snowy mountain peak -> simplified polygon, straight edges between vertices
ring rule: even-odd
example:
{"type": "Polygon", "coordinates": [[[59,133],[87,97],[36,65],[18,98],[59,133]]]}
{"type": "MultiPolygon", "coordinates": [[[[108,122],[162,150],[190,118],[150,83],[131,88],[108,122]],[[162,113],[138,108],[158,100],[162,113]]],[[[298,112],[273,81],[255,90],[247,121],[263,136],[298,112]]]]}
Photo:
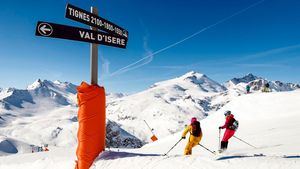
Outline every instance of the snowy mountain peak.
{"type": "Polygon", "coordinates": [[[9,96],[13,94],[11,93],[13,93],[15,89],[13,88],[9,88],[5,89],[1,91],[0,92],[0,99],[1,101],[4,97],[5,98],[9,96]]]}
{"type": "Polygon", "coordinates": [[[17,88],[10,87],[2,91],[7,93],[15,91],[16,89],[17,88]]]}
{"type": "Polygon", "coordinates": [[[121,98],[127,95],[124,94],[122,93],[106,93],[106,99],[110,101],[121,98]]]}
{"type": "Polygon", "coordinates": [[[204,74],[199,73],[194,71],[191,71],[187,73],[180,77],[180,78],[187,79],[195,78],[198,79],[202,78],[206,78],[208,77],[204,74]]]}
{"type": "Polygon", "coordinates": [[[181,91],[187,89],[191,89],[193,88],[198,91],[206,92],[222,92],[226,90],[226,88],[217,82],[211,79],[204,74],[199,73],[194,71],[191,71],[177,78],[172,79],[160,82],[158,82],[151,86],[152,89],[158,87],[163,87],[163,88],[167,87],[179,89],[181,91]]]}
{"type": "Polygon", "coordinates": [[[191,83],[197,86],[201,89],[200,90],[207,92],[221,92],[226,90],[226,88],[225,87],[221,85],[217,82],[211,79],[204,74],[199,73],[194,71],[191,71],[180,77],[179,79],[183,79],[183,81],[186,81],[191,83]]]}
{"type": "Polygon", "coordinates": [[[59,84],[57,85],[62,84],[62,82],[58,80],[56,80],[52,83],[57,84],[59,84]]]}
{"type": "Polygon", "coordinates": [[[48,80],[44,80],[42,81],[41,79],[37,79],[35,82],[27,87],[27,90],[40,90],[42,88],[52,90],[56,92],[60,91],[59,93],[63,92],[63,93],[67,92],[68,93],[76,94],[77,92],[76,88],[77,86],[69,82],[62,82],[58,80],[56,80],[53,82],[48,80]]]}
{"type": "Polygon", "coordinates": [[[251,73],[248,73],[248,74],[241,78],[234,78],[230,80],[232,83],[236,85],[236,84],[241,83],[248,83],[255,80],[260,79],[262,79],[256,76],[251,73]]]}
{"type": "Polygon", "coordinates": [[[76,92],[77,94],[76,88],[77,86],[69,82],[65,82],[55,81],[55,83],[51,81],[38,79],[24,90],[20,89],[10,88],[3,90],[0,94],[0,100],[6,104],[6,109],[11,109],[13,105],[13,107],[24,108],[24,105],[36,104],[37,105],[41,104],[46,105],[65,105],[76,104],[76,92]]]}
{"type": "Polygon", "coordinates": [[[45,86],[45,85],[41,79],[37,79],[35,82],[27,87],[27,90],[34,90],[41,87],[45,86]]]}

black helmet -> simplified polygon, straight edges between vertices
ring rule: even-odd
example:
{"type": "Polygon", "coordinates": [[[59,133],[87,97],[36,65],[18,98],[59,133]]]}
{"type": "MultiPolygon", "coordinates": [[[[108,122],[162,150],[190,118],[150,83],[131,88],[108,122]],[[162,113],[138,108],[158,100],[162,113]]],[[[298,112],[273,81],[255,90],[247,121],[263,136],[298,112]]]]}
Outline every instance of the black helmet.
{"type": "Polygon", "coordinates": [[[231,114],[231,111],[228,110],[224,112],[225,117],[226,116],[231,114]]]}

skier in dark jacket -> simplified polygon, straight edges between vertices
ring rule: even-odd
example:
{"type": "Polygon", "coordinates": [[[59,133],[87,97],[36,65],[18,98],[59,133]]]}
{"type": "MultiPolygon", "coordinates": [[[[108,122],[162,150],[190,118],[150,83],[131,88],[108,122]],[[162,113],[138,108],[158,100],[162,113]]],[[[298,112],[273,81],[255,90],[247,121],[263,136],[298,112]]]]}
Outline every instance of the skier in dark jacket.
{"type": "Polygon", "coordinates": [[[271,92],[270,86],[269,83],[266,83],[262,89],[262,92],[271,92]]]}
{"type": "Polygon", "coordinates": [[[191,120],[191,124],[186,127],[182,135],[182,139],[185,139],[188,132],[189,133],[190,133],[189,139],[184,151],[184,155],[191,155],[192,153],[192,148],[199,144],[202,138],[202,131],[200,125],[200,123],[194,116],[191,120]]]}
{"type": "Polygon", "coordinates": [[[247,85],[246,88],[247,95],[248,94],[250,93],[250,85],[247,85]]]}
{"type": "Polygon", "coordinates": [[[227,111],[223,114],[226,116],[226,120],[224,125],[219,127],[219,130],[224,128],[226,129],[222,140],[221,143],[221,147],[220,152],[221,152],[227,149],[228,145],[228,140],[233,136],[235,132],[235,128],[234,128],[233,124],[235,121],[234,116],[235,115],[231,114],[231,111],[227,111]]]}

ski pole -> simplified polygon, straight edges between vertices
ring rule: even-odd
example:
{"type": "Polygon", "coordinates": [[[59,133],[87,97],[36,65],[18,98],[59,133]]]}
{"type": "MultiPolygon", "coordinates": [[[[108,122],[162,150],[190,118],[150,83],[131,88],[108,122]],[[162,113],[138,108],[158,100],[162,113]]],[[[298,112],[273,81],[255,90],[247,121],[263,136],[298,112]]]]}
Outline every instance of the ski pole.
{"type": "Polygon", "coordinates": [[[153,135],[154,135],[153,130],[148,124],[144,119],[144,121],[145,123],[153,135]]]}
{"type": "Polygon", "coordinates": [[[182,140],[182,137],[169,151],[162,156],[166,156],[178,143],[182,140]]]}
{"type": "Polygon", "coordinates": [[[232,136],[235,138],[248,145],[254,148],[258,148],[250,144],[239,138],[235,136],[232,136]]]}
{"type": "Polygon", "coordinates": [[[152,135],[151,139],[153,142],[158,140],[158,139],[155,135],[153,131],[155,129],[151,129],[151,128],[145,120],[144,121],[145,123],[153,135],[152,135]]]}
{"type": "Polygon", "coordinates": [[[207,148],[199,143],[197,144],[199,145],[208,151],[215,155],[215,151],[212,151],[207,148]]]}
{"type": "Polygon", "coordinates": [[[221,133],[221,129],[219,129],[219,140],[218,145],[219,143],[219,149],[221,149],[220,137],[221,133]]]}

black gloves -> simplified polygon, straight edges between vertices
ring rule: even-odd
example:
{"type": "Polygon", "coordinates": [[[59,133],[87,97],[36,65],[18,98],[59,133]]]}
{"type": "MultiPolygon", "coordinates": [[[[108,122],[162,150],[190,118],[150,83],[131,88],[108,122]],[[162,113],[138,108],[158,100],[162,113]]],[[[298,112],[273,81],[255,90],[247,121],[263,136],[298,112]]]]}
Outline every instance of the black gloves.
{"type": "Polygon", "coordinates": [[[222,129],[221,125],[219,128],[220,129],[222,129]]]}
{"type": "Polygon", "coordinates": [[[185,136],[181,138],[183,139],[187,138],[185,137],[185,136]]]}

